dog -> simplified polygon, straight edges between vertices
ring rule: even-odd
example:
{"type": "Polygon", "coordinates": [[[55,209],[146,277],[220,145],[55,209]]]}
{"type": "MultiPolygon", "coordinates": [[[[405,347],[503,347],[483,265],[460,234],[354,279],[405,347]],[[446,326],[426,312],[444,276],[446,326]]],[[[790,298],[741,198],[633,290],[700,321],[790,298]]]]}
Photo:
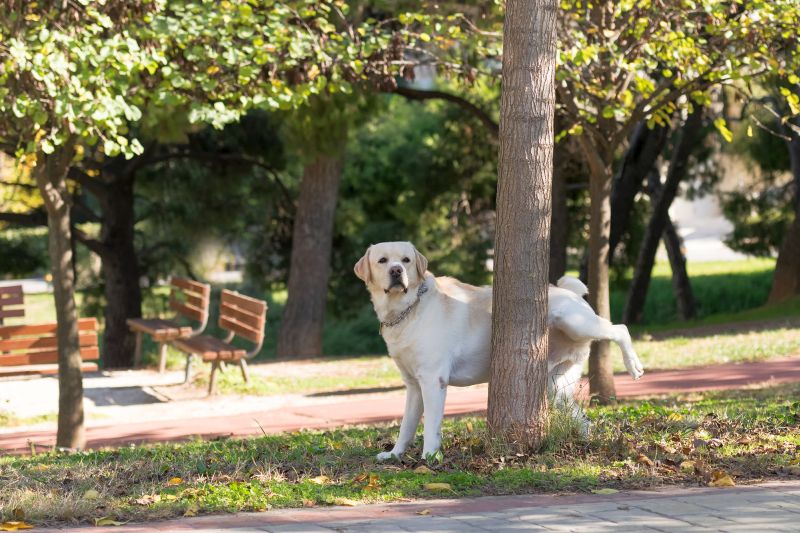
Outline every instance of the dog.
{"type": "MultiPolygon", "coordinates": [[[[492,288],[472,286],[450,277],[437,277],[427,271],[428,261],[410,242],[386,242],[370,246],[354,268],[355,275],[365,282],[381,327],[381,334],[406,386],[405,410],[397,440],[392,450],[376,455],[379,461],[400,457],[414,440],[419,421],[424,412],[424,430],[423,459],[436,454],[441,446],[441,428],[448,385],[467,386],[487,382],[489,377],[492,303],[492,288]]],[[[584,284],[575,278],[564,277],[554,286],[549,287],[548,325],[549,329],[548,372],[548,392],[557,404],[567,409],[580,422],[584,432],[588,432],[588,421],[573,397],[593,340],[612,340],[620,346],[626,368],[634,380],[643,376],[643,367],[634,349],[626,325],[614,325],[597,315],[583,298],[589,292],[584,284]]]]}

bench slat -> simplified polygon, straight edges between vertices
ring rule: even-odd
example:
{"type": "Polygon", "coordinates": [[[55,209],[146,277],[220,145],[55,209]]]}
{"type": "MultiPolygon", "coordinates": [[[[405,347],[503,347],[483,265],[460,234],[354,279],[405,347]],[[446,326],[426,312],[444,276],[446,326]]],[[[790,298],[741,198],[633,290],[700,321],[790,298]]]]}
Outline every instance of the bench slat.
{"type": "Polygon", "coordinates": [[[0,287],[0,300],[4,299],[5,295],[18,295],[16,294],[23,295],[23,290],[22,285],[12,285],[10,286],[6,286],[0,287]]]}
{"type": "Polygon", "coordinates": [[[184,295],[186,303],[195,307],[202,310],[207,311],[209,304],[209,298],[206,296],[198,296],[194,294],[186,292],[184,295]]]}
{"type": "Polygon", "coordinates": [[[219,320],[219,326],[229,331],[232,331],[256,344],[260,343],[263,339],[263,329],[258,330],[251,328],[245,324],[224,316],[221,316],[219,320]]]}
{"type": "Polygon", "coordinates": [[[4,295],[0,295],[0,307],[15,306],[24,304],[24,297],[21,292],[13,295],[13,293],[4,295]]]}
{"type": "Polygon", "coordinates": [[[25,317],[25,312],[24,308],[16,309],[4,309],[0,306],[0,319],[18,317],[25,317]]]}
{"type": "MultiPolygon", "coordinates": [[[[22,354],[4,354],[0,355],[0,366],[11,366],[30,365],[54,363],[58,362],[58,351],[50,351],[48,352],[37,352],[22,354]]],[[[85,347],[80,350],[82,360],[95,360],[99,359],[99,349],[95,346],[91,347],[85,347]]]]}
{"type": "Polygon", "coordinates": [[[201,309],[188,304],[180,302],[175,299],[171,298],[169,302],[170,309],[188,318],[201,322],[205,320],[207,312],[201,309]]]}
{"type": "Polygon", "coordinates": [[[171,278],[171,285],[190,292],[196,293],[202,296],[208,296],[210,293],[210,285],[183,278],[171,278]]]}
{"type": "Polygon", "coordinates": [[[227,290],[223,290],[221,293],[221,303],[234,307],[238,307],[252,314],[259,316],[265,312],[267,306],[265,301],[245,296],[235,292],[227,290]]]}
{"type": "Polygon", "coordinates": [[[265,322],[266,314],[264,311],[259,316],[246,311],[241,308],[232,306],[224,303],[220,305],[220,316],[234,320],[241,323],[254,330],[262,329],[265,322]]]}
{"type": "MultiPolygon", "coordinates": [[[[57,323],[48,323],[46,324],[14,325],[4,326],[0,326],[0,336],[7,338],[26,335],[30,335],[46,333],[55,333],[57,330],[57,323]]],[[[79,331],[97,331],[97,320],[94,318],[81,318],[78,322],[79,331]]]]}
{"type": "MultiPolygon", "coordinates": [[[[16,350],[47,349],[55,349],[58,345],[58,340],[56,336],[40,336],[23,338],[16,337],[4,340],[0,340],[0,352],[7,352],[16,350]]],[[[79,343],[81,347],[92,346],[97,346],[98,342],[98,335],[94,332],[81,332],[79,336],[79,343]]]]}

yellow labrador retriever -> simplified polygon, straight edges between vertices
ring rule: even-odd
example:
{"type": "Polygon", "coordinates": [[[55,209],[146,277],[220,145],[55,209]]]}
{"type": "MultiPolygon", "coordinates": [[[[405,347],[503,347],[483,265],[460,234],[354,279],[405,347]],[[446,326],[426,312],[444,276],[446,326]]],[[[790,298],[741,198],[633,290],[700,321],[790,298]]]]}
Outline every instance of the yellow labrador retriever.
{"type": "MultiPolygon", "coordinates": [[[[424,410],[424,434],[423,459],[440,449],[442,420],[448,385],[465,386],[487,382],[489,375],[492,299],[492,287],[474,287],[450,277],[436,277],[427,270],[428,260],[409,242],[387,242],[370,246],[354,268],[355,274],[366,283],[381,326],[381,333],[406,385],[407,390],[405,410],[397,442],[391,451],[378,454],[377,460],[401,456],[413,440],[424,410]]],[[[555,401],[570,409],[586,431],[589,425],[573,396],[593,340],[611,340],[620,346],[626,368],[635,380],[643,375],[643,367],[634,349],[626,326],[613,324],[596,315],[583,297],[588,291],[578,279],[565,277],[549,289],[548,325],[550,329],[548,359],[548,391],[555,401]]]]}

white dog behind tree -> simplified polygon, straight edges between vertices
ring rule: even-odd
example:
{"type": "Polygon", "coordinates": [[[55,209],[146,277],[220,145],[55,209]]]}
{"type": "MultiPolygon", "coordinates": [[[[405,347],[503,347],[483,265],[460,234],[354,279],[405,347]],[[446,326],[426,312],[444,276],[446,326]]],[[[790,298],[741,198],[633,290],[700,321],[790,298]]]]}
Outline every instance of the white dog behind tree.
{"type": "MultiPolygon", "coordinates": [[[[474,287],[450,277],[436,277],[427,270],[428,260],[409,242],[388,242],[370,246],[354,268],[356,275],[365,282],[381,325],[381,332],[391,356],[399,368],[407,389],[405,410],[398,438],[392,451],[377,454],[379,461],[402,455],[413,441],[424,411],[424,435],[423,458],[436,453],[441,445],[441,428],[448,385],[465,386],[487,382],[489,374],[492,298],[492,287],[474,287]]],[[[556,402],[569,409],[587,431],[588,423],[574,396],[592,340],[610,340],[620,345],[626,368],[635,380],[643,375],[642,365],[634,349],[626,326],[613,324],[597,315],[582,297],[588,292],[584,284],[574,278],[565,277],[549,289],[549,310],[548,391],[556,402]]]]}

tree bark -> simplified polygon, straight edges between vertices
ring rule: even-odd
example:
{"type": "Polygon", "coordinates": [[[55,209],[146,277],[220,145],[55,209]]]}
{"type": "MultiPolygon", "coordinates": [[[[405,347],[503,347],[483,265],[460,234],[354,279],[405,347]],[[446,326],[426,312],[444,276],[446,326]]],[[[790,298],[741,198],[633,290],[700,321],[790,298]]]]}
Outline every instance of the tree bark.
{"type": "Polygon", "coordinates": [[[103,223],[100,238],[100,250],[106,303],[104,311],[105,324],[102,360],[104,368],[124,368],[133,366],[136,343],[136,335],[129,330],[126,319],[141,317],[141,290],[139,284],[140,273],[134,238],[135,215],[134,210],[134,180],[127,178],[117,178],[107,184],[106,192],[98,197],[101,206],[103,223]]]}
{"type": "MultiPolygon", "coordinates": [[[[609,279],[609,242],[611,218],[611,205],[610,200],[612,180],[610,164],[601,168],[593,170],[590,175],[590,227],[587,282],[589,292],[588,301],[598,316],[610,320],[609,279]]],[[[597,341],[592,343],[589,364],[590,394],[601,404],[613,403],[616,397],[609,341],[597,341]]]]}
{"type": "Polygon", "coordinates": [[[547,430],[547,318],[549,239],[553,161],[553,128],[555,97],[555,29],[558,3],[554,0],[509,0],[506,4],[504,29],[503,80],[501,103],[500,139],[491,353],[491,367],[489,384],[488,421],[492,434],[521,449],[536,450],[547,430]]]}
{"type": "Polygon", "coordinates": [[[567,195],[565,177],[558,169],[558,165],[554,165],[552,181],[552,210],[550,232],[549,281],[554,284],[565,274],[567,265],[567,253],[569,222],[569,215],[567,205],[567,195]]]}
{"type": "Polygon", "coordinates": [[[686,266],[686,258],[684,253],[682,240],[678,234],[675,226],[669,216],[667,218],[663,239],[671,267],[673,293],[675,297],[679,316],[681,320],[690,320],[696,317],[696,302],[686,266]]]}
{"type": "Polygon", "coordinates": [[[612,214],[609,241],[609,260],[613,262],[616,249],[628,229],[636,196],[639,192],[646,177],[654,166],[666,143],[669,131],[668,127],[658,126],[650,130],[645,123],[640,123],[635,130],[623,159],[622,165],[613,182],[611,197],[611,208],[612,214]]]}
{"type": "Polygon", "coordinates": [[[652,212],[638,256],[633,279],[627,296],[623,319],[627,323],[637,323],[641,322],[657,249],[668,220],[668,210],[677,195],[679,184],[686,174],[689,157],[698,142],[702,124],[703,110],[698,107],[687,119],[682,129],[680,137],[674,150],[665,182],[653,206],[652,212]]]}
{"type": "Polygon", "coordinates": [[[294,219],[292,246],[288,284],[288,297],[278,338],[277,351],[279,357],[317,357],[322,355],[322,335],[328,288],[334,218],[343,165],[341,156],[321,154],[305,166],[300,188],[297,211],[294,219]]]}
{"type": "MultiPolygon", "coordinates": [[[[780,248],[773,277],[773,282],[767,304],[774,304],[796,296],[800,294],[800,136],[793,129],[783,126],[783,134],[789,137],[786,143],[790,158],[790,167],[792,174],[795,188],[794,207],[794,219],[785,236],[780,248]]],[[[800,121],[794,119],[795,124],[800,126],[800,121]]]]}
{"type": "Polygon", "coordinates": [[[63,448],[80,449],[85,445],[83,394],[78,326],[78,315],[74,295],[74,273],[72,267],[70,208],[70,199],[66,181],[67,172],[72,161],[74,145],[72,141],[58,148],[51,154],[38,154],[34,174],[48,214],[48,249],[52,266],[55,305],[58,326],[57,330],[59,377],[59,407],[56,445],[63,448]]]}

